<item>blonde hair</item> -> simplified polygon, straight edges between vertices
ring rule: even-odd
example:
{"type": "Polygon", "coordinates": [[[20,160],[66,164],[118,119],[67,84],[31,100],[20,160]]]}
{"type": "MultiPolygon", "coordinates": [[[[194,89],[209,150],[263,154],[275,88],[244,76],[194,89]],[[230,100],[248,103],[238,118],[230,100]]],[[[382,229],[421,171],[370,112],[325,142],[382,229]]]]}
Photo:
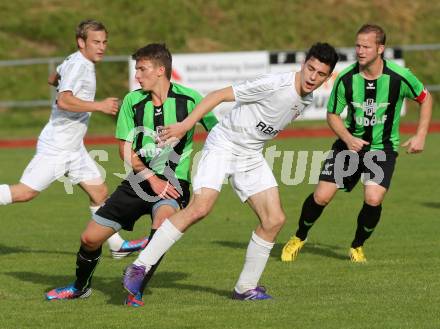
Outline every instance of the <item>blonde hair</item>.
{"type": "Polygon", "coordinates": [[[386,40],[386,36],[385,32],[381,26],[373,24],[364,24],[359,30],[356,35],[363,34],[373,32],[376,34],[376,43],[379,45],[385,45],[386,40]]]}
{"type": "Polygon", "coordinates": [[[108,32],[105,27],[101,22],[91,19],[87,19],[79,23],[79,24],[76,29],[76,39],[80,38],[84,40],[86,40],[87,39],[88,31],[103,31],[107,34],[109,33],[108,32]]]}

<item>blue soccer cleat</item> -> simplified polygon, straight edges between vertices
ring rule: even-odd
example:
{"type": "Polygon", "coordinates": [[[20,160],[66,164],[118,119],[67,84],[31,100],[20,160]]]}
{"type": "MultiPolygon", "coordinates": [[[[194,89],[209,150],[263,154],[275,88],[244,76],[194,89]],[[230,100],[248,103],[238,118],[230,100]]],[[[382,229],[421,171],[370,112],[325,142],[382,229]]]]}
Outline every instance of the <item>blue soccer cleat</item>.
{"type": "Polygon", "coordinates": [[[261,300],[272,299],[272,297],[266,293],[266,291],[265,287],[261,286],[257,286],[256,288],[248,290],[241,294],[235,291],[235,288],[232,295],[232,299],[241,300],[261,300]]]}
{"type": "Polygon", "coordinates": [[[74,287],[74,284],[71,284],[65,287],[57,288],[53,289],[45,294],[46,299],[50,301],[53,300],[64,300],[80,298],[86,298],[90,296],[92,292],[92,288],[85,288],[84,290],[80,290],[74,287]]]}
{"type": "Polygon", "coordinates": [[[146,275],[145,268],[146,270],[145,266],[138,266],[133,264],[129,264],[131,265],[127,266],[124,272],[123,283],[124,288],[132,295],[136,296],[140,291],[142,286],[142,283],[146,275]]]}
{"type": "Polygon", "coordinates": [[[131,307],[140,307],[144,306],[144,303],[142,299],[142,294],[140,291],[139,293],[135,295],[129,294],[126,299],[125,298],[124,304],[131,307]]]}
{"type": "Polygon", "coordinates": [[[149,239],[148,238],[145,238],[141,239],[128,241],[124,241],[120,249],[118,250],[110,250],[111,252],[112,258],[116,259],[120,259],[125,257],[133,253],[134,252],[139,251],[144,249],[148,243],[149,239]]]}

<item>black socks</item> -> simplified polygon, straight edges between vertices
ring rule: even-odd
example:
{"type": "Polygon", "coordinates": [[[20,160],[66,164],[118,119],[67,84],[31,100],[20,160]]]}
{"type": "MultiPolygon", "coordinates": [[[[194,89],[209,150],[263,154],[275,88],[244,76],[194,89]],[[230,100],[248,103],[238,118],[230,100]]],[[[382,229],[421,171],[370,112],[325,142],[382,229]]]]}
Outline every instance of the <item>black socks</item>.
{"type": "Polygon", "coordinates": [[[81,246],[77,254],[77,259],[76,264],[77,266],[76,271],[76,275],[75,288],[82,290],[86,289],[86,288],[90,287],[91,283],[91,279],[94,271],[100,259],[102,251],[102,247],[94,251],[87,251],[81,246]]]}
{"type": "Polygon", "coordinates": [[[322,213],[322,212],[325,207],[320,205],[315,202],[314,197],[312,192],[306,199],[303,204],[301,215],[299,221],[298,229],[296,233],[297,237],[304,241],[307,237],[308,232],[315,222],[319,217],[322,213]]]}
{"type": "Polygon", "coordinates": [[[364,202],[363,206],[358,216],[356,234],[355,232],[355,237],[351,245],[352,248],[356,248],[363,245],[366,240],[370,237],[378,223],[380,218],[382,207],[381,205],[375,206],[371,206],[364,202]]]}

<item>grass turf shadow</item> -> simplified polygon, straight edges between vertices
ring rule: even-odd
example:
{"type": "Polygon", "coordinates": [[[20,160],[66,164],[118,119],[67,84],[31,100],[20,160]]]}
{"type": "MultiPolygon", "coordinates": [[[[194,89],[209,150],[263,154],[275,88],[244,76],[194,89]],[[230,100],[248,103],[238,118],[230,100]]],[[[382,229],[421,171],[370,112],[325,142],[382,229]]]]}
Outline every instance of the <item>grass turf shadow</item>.
{"type": "MultiPolygon", "coordinates": [[[[154,293],[154,288],[161,288],[186,290],[203,292],[218,295],[225,298],[230,297],[231,291],[227,290],[223,290],[215,288],[178,282],[191,276],[187,273],[179,272],[156,272],[152,279],[144,294],[145,297],[154,293]]],[[[92,289],[104,293],[108,298],[107,303],[114,305],[122,305],[127,293],[123,288],[121,282],[122,276],[114,278],[105,278],[97,276],[92,278],[92,289]]],[[[43,294],[55,287],[61,287],[66,285],[74,280],[66,281],[66,276],[62,275],[49,275],[32,272],[5,272],[5,274],[25,282],[29,282],[42,285],[48,285],[42,293],[42,301],[44,298],[43,294]]]]}
{"type": "Polygon", "coordinates": [[[19,246],[15,247],[11,247],[3,244],[0,244],[0,256],[5,255],[15,254],[26,253],[34,253],[49,254],[70,255],[76,255],[76,252],[59,251],[55,250],[46,250],[34,249],[27,247],[23,247],[19,246]]]}
{"type": "MultiPolygon", "coordinates": [[[[306,243],[302,249],[300,253],[308,253],[326,257],[331,258],[342,260],[347,260],[348,255],[335,251],[343,249],[339,246],[317,243],[306,243]]],[[[237,242],[231,241],[214,241],[211,243],[214,243],[224,247],[235,249],[241,249],[246,250],[248,243],[237,242]]],[[[280,260],[280,257],[284,244],[276,243],[271,253],[271,257],[280,260]]]]}

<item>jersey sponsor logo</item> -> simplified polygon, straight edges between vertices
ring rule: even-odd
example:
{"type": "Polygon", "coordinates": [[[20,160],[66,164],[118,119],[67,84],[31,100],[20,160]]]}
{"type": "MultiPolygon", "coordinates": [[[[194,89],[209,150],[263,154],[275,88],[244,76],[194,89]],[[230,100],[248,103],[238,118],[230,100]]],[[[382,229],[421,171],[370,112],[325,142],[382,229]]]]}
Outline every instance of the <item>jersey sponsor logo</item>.
{"type": "Polygon", "coordinates": [[[256,128],[263,133],[269,135],[274,136],[278,133],[280,131],[274,128],[269,125],[265,124],[265,123],[261,121],[257,124],[256,128]]]}
{"type": "Polygon", "coordinates": [[[162,115],[162,107],[158,108],[155,108],[154,115],[154,116],[158,116],[162,115]]]}
{"type": "Polygon", "coordinates": [[[364,113],[364,115],[369,117],[362,117],[356,116],[356,124],[364,126],[373,126],[377,124],[384,124],[387,118],[387,115],[383,115],[379,117],[375,114],[378,110],[383,108],[386,109],[390,103],[386,102],[382,103],[376,103],[374,99],[368,98],[362,103],[355,102],[351,102],[354,108],[361,109],[364,113]]]}
{"type": "Polygon", "coordinates": [[[375,115],[371,118],[365,117],[356,117],[356,122],[358,125],[367,126],[374,126],[377,124],[384,124],[387,118],[387,115],[383,115],[381,118],[377,118],[375,115]]]}

